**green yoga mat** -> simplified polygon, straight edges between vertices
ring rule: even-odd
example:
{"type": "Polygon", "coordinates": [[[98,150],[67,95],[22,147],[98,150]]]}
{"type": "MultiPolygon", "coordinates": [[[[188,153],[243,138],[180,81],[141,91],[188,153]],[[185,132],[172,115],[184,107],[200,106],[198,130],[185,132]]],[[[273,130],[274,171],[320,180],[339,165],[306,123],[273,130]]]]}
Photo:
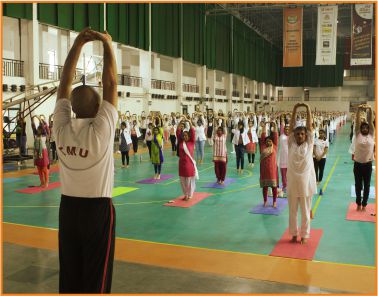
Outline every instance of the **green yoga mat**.
{"type": "Polygon", "coordinates": [[[130,192],[134,191],[139,189],[140,188],[130,187],[114,187],[113,189],[112,196],[113,198],[130,192]]]}

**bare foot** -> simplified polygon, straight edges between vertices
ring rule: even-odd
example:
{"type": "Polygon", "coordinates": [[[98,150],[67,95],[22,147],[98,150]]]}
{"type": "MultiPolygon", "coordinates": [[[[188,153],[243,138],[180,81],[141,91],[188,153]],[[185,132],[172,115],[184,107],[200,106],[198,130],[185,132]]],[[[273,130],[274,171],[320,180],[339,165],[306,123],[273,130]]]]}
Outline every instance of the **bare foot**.
{"type": "Polygon", "coordinates": [[[262,206],[267,207],[267,201],[264,201],[264,205],[262,206]]]}
{"type": "Polygon", "coordinates": [[[277,202],[273,202],[273,208],[277,208],[277,202]]]}
{"type": "Polygon", "coordinates": [[[156,178],[156,179],[160,180],[160,174],[158,174],[156,178]]]}
{"type": "Polygon", "coordinates": [[[301,238],[301,244],[307,244],[307,239],[305,238],[301,238]]]}
{"type": "Polygon", "coordinates": [[[361,211],[366,212],[366,206],[363,206],[361,210],[361,211]]]}
{"type": "Polygon", "coordinates": [[[188,196],[187,200],[188,200],[192,199],[192,196],[188,196]]]}
{"type": "Polygon", "coordinates": [[[224,181],[222,181],[221,180],[220,185],[224,185],[224,181]]]}
{"type": "Polygon", "coordinates": [[[361,211],[361,205],[357,205],[357,211],[361,211]]]}
{"type": "Polygon", "coordinates": [[[291,238],[290,242],[295,243],[297,242],[297,236],[292,236],[292,240],[291,238]]]}
{"type": "Polygon", "coordinates": [[[183,199],[181,200],[187,200],[188,198],[189,197],[185,195],[183,199]]]}

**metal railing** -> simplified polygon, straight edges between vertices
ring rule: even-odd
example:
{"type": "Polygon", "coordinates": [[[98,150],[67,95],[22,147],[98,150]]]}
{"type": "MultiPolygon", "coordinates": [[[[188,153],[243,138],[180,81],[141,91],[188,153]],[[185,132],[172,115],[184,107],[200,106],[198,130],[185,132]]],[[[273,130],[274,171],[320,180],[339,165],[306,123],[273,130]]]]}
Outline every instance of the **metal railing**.
{"type": "Polygon", "coordinates": [[[125,75],[126,74],[118,74],[118,85],[130,86],[135,87],[141,87],[142,85],[142,79],[141,77],[125,75]]]}
{"type": "MultiPolygon", "coordinates": [[[[63,66],[57,65],[52,65],[41,63],[39,65],[39,75],[40,79],[53,80],[59,80],[61,77],[63,69],[63,66]]],[[[83,69],[76,68],[75,73],[75,77],[80,77],[83,73],[83,69]]]]}
{"type": "Polygon", "coordinates": [[[199,93],[199,86],[197,85],[187,84],[183,84],[183,92],[199,93]]]}
{"type": "Polygon", "coordinates": [[[232,97],[239,97],[239,91],[232,91],[232,97]]]}
{"type": "Polygon", "coordinates": [[[349,69],[351,70],[346,70],[345,73],[344,80],[352,81],[361,80],[374,80],[375,78],[375,70],[373,69],[349,69]]]}
{"type": "Polygon", "coordinates": [[[175,82],[160,80],[152,79],[151,82],[151,87],[154,89],[168,90],[172,90],[172,91],[176,90],[176,87],[175,82]]]}
{"type": "Polygon", "coordinates": [[[19,60],[7,59],[3,59],[3,74],[4,76],[15,77],[24,77],[24,61],[19,60]]]}
{"type": "Polygon", "coordinates": [[[224,89],[220,89],[216,88],[215,91],[215,95],[224,96],[226,96],[226,90],[224,89]]]}

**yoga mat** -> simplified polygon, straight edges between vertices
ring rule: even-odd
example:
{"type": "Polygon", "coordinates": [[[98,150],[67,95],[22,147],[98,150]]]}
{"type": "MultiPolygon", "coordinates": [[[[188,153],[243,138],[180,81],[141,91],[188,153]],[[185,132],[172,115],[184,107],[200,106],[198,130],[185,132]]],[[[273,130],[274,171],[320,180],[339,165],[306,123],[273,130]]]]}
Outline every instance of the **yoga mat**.
{"type": "Polygon", "coordinates": [[[39,193],[43,191],[46,191],[54,189],[60,187],[61,183],[59,182],[53,182],[52,184],[51,182],[47,188],[42,188],[38,186],[32,187],[27,188],[19,190],[16,190],[16,192],[28,194],[32,194],[39,193]]]}
{"type": "MultiPolygon", "coordinates": [[[[377,198],[375,196],[375,188],[374,186],[370,186],[369,198],[373,199],[377,198]]],[[[356,198],[355,187],[355,185],[351,185],[351,197],[356,198]]],[[[363,196],[363,191],[361,191],[361,196],[363,196]]]]}
{"type": "Polygon", "coordinates": [[[3,181],[3,183],[9,183],[16,182],[22,179],[20,178],[4,178],[3,181]]]}
{"type": "Polygon", "coordinates": [[[354,203],[350,203],[348,209],[346,216],[346,220],[353,221],[367,222],[371,222],[375,223],[376,221],[376,216],[372,216],[371,214],[375,214],[375,204],[368,204],[365,212],[356,210],[357,205],[354,203]]]}
{"type": "Polygon", "coordinates": [[[185,201],[183,200],[184,196],[181,196],[177,198],[171,202],[164,204],[164,206],[177,207],[188,208],[192,206],[193,206],[209,196],[214,195],[210,193],[200,192],[195,192],[191,200],[185,201]]]}
{"type": "Polygon", "coordinates": [[[161,178],[159,180],[151,178],[146,179],[138,181],[137,182],[137,183],[142,184],[152,184],[159,183],[174,177],[175,176],[170,174],[168,175],[161,175],[161,178]]]}
{"type": "Polygon", "coordinates": [[[321,238],[323,233],[323,229],[311,229],[310,233],[310,237],[307,242],[308,243],[303,245],[299,243],[300,237],[298,237],[298,242],[294,243],[290,242],[292,237],[289,233],[289,231],[287,228],[285,232],[279,241],[275,246],[270,255],[270,256],[283,257],[294,258],[306,260],[312,260],[315,254],[321,238]]]}
{"type": "MultiPolygon", "coordinates": [[[[49,169],[49,174],[52,173],[59,173],[59,167],[53,167],[49,169]]],[[[38,170],[37,172],[33,172],[33,175],[38,175],[38,170]]]]}
{"type": "Polygon", "coordinates": [[[130,187],[114,187],[112,192],[112,196],[113,198],[130,192],[134,191],[139,189],[140,188],[130,187]]]}
{"type": "Polygon", "coordinates": [[[256,206],[250,210],[250,213],[254,214],[273,215],[279,215],[285,208],[287,204],[287,199],[279,198],[277,198],[277,208],[273,208],[272,203],[273,205],[273,198],[269,197],[268,198],[268,206],[266,207],[263,206],[263,203],[256,206]]]}
{"type": "Polygon", "coordinates": [[[203,188],[209,188],[222,189],[236,181],[236,179],[234,178],[226,178],[223,185],[221,185],[215,182],[213,183],[208,183],[205,185],[201,187],[203,188]]]}

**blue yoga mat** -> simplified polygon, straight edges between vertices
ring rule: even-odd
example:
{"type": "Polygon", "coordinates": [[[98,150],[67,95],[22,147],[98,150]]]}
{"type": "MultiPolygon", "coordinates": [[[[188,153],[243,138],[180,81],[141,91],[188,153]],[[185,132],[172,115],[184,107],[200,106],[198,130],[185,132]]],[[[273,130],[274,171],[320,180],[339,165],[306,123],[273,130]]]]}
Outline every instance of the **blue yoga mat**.
{"type": "Polygon", "coordinates": [[[207,183],[206,185],[200,187],[205,188],[209,188],[222,189],[234,182],[237,180],[234,178],[226,178],[223,185],[221,185],[215,182],[211,183],[207,183]]]}
{"type": "Polygon", "coordinates": [[[273,205],[273,198],[269,197],[268,198],[268,206],[266,207],[263,206],[263,203],[256,206],[250,210],[250,213],[255,214],[274,215],[280,215],[280,214],[285,208],[287,204],[287,199],[281,198],[277,198],[277,208],[273,208],[272,203],[273,205]]]}

